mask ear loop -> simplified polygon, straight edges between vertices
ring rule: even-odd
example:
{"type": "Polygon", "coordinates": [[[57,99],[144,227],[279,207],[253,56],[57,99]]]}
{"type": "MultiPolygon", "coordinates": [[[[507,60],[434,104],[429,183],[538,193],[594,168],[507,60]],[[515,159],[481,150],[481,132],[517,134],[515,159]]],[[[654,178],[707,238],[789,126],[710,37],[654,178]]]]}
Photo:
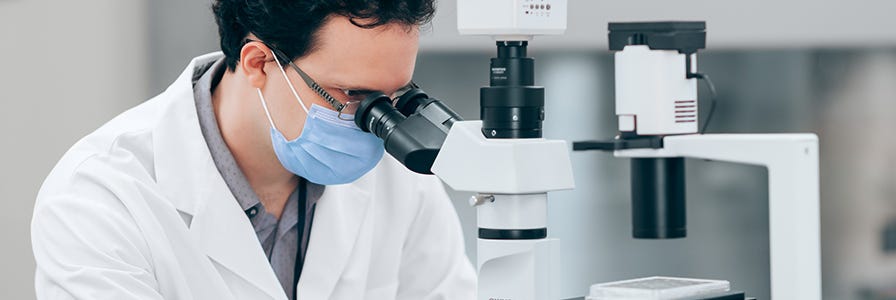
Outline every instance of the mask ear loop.
{"type": "Polygon", "coordinates": [[[267,107],[266,102],[260,89],[261,88],[256,89],[266,115],[272,128],[277,131],[279,132],[279,129],[277,129],[275,124],[274,123],[267,107]]]}
{"type": "Polygon", "coordinates": [[[298,101],[302,108],[306,113],[307,115],[308,111],[308,110],[305,106],[300,96],[299,96],[290,80],[288,79],[287,75],[276,54],[272,52],[272,54],[277,65],[280,71],[287,83],[291,91],[298,101]]]}

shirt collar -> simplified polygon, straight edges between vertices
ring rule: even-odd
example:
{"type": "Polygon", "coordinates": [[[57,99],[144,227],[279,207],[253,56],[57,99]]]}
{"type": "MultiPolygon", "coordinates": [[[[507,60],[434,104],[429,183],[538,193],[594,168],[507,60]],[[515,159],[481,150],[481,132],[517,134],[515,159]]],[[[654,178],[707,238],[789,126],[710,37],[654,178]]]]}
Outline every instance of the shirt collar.
{"type": "Polygon", "coordinates": [[[215,165],[230,190],[243,210],[247,211],[260,203],[257,195],[251,187],[246,177],[239,167],[223,138],[218,125],[212,101],[212,95],[213,85],[218,82],[226,69],[223,57],[211,62],[203,68],[203,66],[198,66],[194,78],[194,96],[200,128],[204,137],[215,165]]]}

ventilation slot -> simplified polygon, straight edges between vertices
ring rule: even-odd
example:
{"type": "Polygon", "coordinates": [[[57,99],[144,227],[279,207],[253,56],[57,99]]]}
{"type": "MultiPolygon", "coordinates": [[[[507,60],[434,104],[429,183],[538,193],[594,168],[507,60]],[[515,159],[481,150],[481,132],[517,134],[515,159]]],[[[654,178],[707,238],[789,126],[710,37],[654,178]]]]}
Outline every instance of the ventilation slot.
{"type": "Polygon", "coordinates": [[[675,123],[693,123],[697,122],[697,113],[696,100],[680,100],[675,102],[674,114],[675,116],[675,123]]]}

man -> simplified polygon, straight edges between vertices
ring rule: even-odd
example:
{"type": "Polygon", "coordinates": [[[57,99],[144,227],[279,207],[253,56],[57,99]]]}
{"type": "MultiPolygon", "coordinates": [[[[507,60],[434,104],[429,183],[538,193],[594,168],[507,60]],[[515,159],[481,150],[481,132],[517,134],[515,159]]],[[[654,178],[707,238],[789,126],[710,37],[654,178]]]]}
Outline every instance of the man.
{"type": "Polygon", "coordinates": [[[397,95],[411,82],[418,46],[419,26],[432,18],[432,0],[378,1],[312,0],[217,0],[213,5],[224,52],[197,57],[163,94],[120,115],[72,146],[47,178],[39,193],[32,223],[32,241],[37,264],[36,287],[39,299],[471,299],[475,297],[475,274],[466,256],[457,217],[438,179],[413,173],[384,153],[381,140],[361,131],[350,120],[358,101],[373,91],[397,95]]]}

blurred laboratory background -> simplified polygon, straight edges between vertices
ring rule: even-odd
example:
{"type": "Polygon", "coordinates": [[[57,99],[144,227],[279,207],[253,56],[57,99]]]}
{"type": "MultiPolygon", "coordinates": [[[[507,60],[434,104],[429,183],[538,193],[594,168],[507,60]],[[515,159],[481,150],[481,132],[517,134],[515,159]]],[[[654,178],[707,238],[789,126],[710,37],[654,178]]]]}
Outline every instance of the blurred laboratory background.
{"type": "MultiPolygon", "coordinates": [[[[824,299],[896,299],[896,29],[896,2],[885,0],[756,0],[752,1],[662,0],[606,1],[570,0],[568,32],[565,36],[537,38],[530,45],[529,54],[536,59],[537,84],[546,86],[545,137],[570,141],[610,138],[615,134],[613,56],[607,49],[606,25],[609,21],[707,20],[708,48],[699,54],[699,69],[712,76],[718,91],[718,107],[707,132],[748,133],[814,132],[820,136],[821,168],[821,228],[824,299]]],[[[68,147],[112,117],[164,90],[195,55],[218,50],[218,38],[208,0],[76,1],[0,0],[0,155],[0,296],[4,299],[33,299],[34,260],[31,253],[29,227],[34,200],[42,180],[68,147]]],[[[550,193],[549,236],[561,239],[554,257],[554,294],[556,298],[581,297],[592,283],[658,275],[730,280],[733,287],[760,299],[769,299],[767,174],[763,168],[695,160],[687,161],[688,238],[652,241],[631,239],[628,161],[597,152],[573,152],[576,190],[550,193]]],[[[478,89],[488,81],[488,59],[494,55],[494,44],[488,38],[457,36],[454,0],[439,0],[437,18],[423,31],[415,81],[469,119],[478,119],[478,89]]],[[[470,260],[475,261],[475,210],[467,205],[468,193],[450,191],[463,224],[470,260]]],[[[701,100],[709,95],[701,84],[701,100]]]]}

